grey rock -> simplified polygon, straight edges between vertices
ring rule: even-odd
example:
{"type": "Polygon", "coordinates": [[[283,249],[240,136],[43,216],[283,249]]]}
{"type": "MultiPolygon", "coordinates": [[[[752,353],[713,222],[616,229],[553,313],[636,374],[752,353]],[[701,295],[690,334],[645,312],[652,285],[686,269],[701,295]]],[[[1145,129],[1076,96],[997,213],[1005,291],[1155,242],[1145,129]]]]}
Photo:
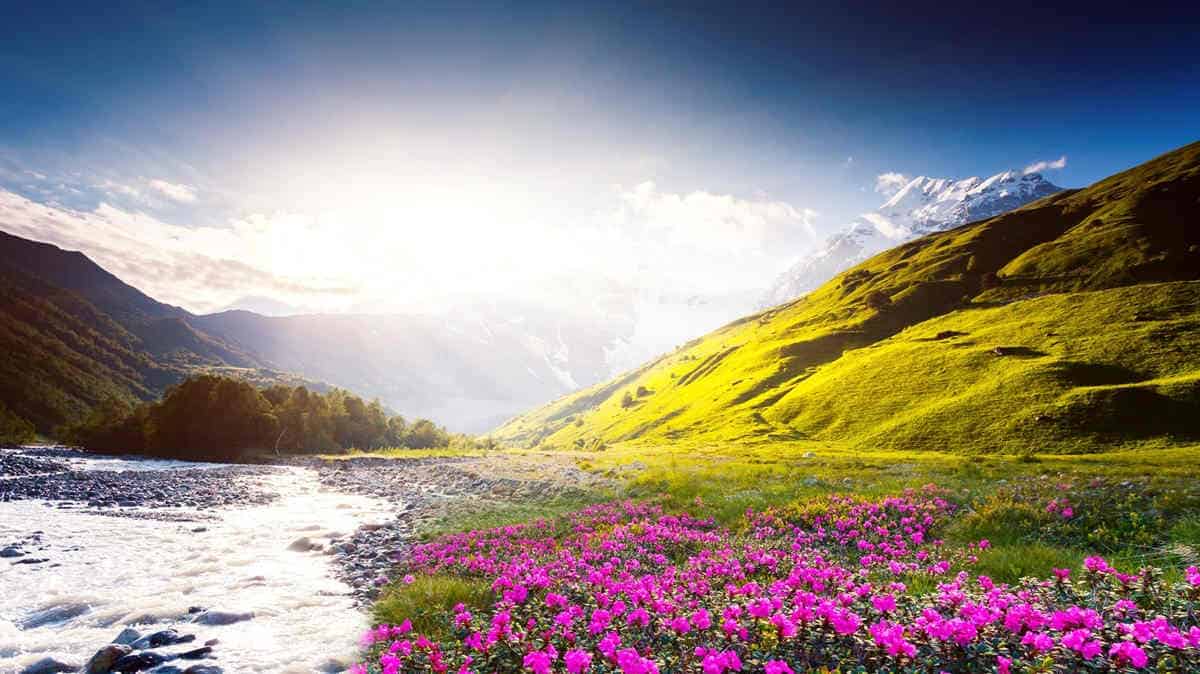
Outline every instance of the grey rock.
{"type": "Polygon", "coordinates": [[[117,644],[129,645],[141,638],[141,634],[138,630],[128,627],[121,631],[112,643],[117,644]]]}
{"type": "Polygon", "coordinates": [[[46,657],[32,664],[21,670],[20,674],[55,674],[65,672],[76,672],[78,667],[64,663],[51,657],[46,657]]]}
{"type": "Polygon", "coordinates": [[[292,542],[288,547],[289,550],[301,552],[308,552],[320,546],[307,537],[302,537],[292,542]]]}
{"type": "Polygon", "coordinates": [[[146,670],[151,669],[167,661],[168,657],[153,651],[143,651],[141,652],[131,653],[121,657],[113,663],[112,670],[124,674],[129,674],[146,670]]]}
{"type": "Polygon", "coordinates": [[[132,644],[133,650],[142,650],[155,648],[182,643],[188,643],[195,639],[195,635],[180,635],[174,628],[153,633],[139,639],[132,644]]]}
{"type": "Polygon", "coordinates": [[[184,670],[184,674],[223,674],[223,670],[219,667],[211,665],[194,665],[184,670]]]}
{"type": "Polygon", "coordinates": [[[11,558],[24,556],[26,553],[11,545],[0,550],[0,558],[11,558]]]}
{"type": "Polygon", "coordinates": [[[213,651],[212,647],[204,646],[205,647],[198,648],[181,653],[177,656],[181,659],[190,660],[195,660],[202,659],[209,656],[213,651]]]}
{"type": "Polygon", "coordinates": [[[19,628],[27,630],[52,624],[61,623],[87,613],[90,609],[89,605],[78,603],[69,603],[47,608],[36,612],[17,622],[19,628]]]}
{"type": "Polygon", "coordinates": [[[107,674],[112,671],[113,665],[123,657],[130,654],[132,649],[129,645],[121,644],[110,644],[97,651],[84,667],[84,674],[107,674]]]}
{"type": "Polygon", "coordinates": [[[252,619],[255,615],[251,612],[239,613],[234,612],[214,611],[207,611],[196,616],[193,620],[193,622],[206,625],[226,625],[248,620],[252,619]]]}

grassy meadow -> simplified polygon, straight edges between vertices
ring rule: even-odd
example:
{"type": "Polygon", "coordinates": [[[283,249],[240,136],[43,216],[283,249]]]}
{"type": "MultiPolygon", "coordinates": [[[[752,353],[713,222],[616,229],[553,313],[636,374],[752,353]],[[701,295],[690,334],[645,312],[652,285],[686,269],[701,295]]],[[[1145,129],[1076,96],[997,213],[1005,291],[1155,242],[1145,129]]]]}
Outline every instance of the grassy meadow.
{"type": "MultiPolygon", "coordinates": [[[[964,511],[944,533],[947,546],[966,546],[985,538],[990,544],[970,570],[1010,584],[1026,576],[1045,576],[1054,568],[1079,568],[1086,556],[1102,554],[1117,568],[1131,573],[1145,564],[1163,568],[1172,577],[1200,560],[1200,483],[1195,482],[1197,446],[1074,454],[1036,453],[970,455],[944,452],[884,450],[868,452],[830,442],[761,442],[730,446],[710,443],[620,444],[601,451],[553,452],[554,457],[570,456],[579,467],[611,478],[618,487],[575,498],[521,503],[495,503],[465,511],[452,511],[421,530],[426,540],[457,531],[481,530],[544,519],[554,520],[595,502],[625,498],[660,503],[669,512],[684,512],[735,527],[748,510],[801,509],[834,493],[878,499],[930,484],[945,488],[964,511]],[[1072,516],[1046,510],[1051,501],[1065,500],[1072,516]]],[[[399,622],[404,616],[425,615],[431,623],[440,612],[471,596],[487,596],[487,585],[457,577],[420,577],[417,584],[392,583],[375,606],[375,618],[382,623],[399,622]]],[[[547,452],[515,449],[494,454],[535,458],[547,452]]],[[[912,578],[909,585],[931,591],[935,584],[927,578],[912,578]]],[[[411,450],[398,450],[377,456],[413,456],[411,450]]]]}

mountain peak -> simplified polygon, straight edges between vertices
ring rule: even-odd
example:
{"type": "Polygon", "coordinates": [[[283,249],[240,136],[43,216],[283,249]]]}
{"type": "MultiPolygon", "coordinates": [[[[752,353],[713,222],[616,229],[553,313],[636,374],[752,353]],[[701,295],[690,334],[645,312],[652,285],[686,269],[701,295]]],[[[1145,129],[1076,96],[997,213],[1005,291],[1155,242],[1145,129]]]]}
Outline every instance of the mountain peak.
{"type": "Polygon", "coordinates": [[[1006,170],[983,179],[974,176],[962,179],[916,176],[874,211],[862,215],[827,239],[822,247],[803,257],[775,281],[761,303],[763,308],[791,300],[819,286],[834,275],[883,250],[920,236],[995,216],[1061,190],[1037,173],[1026,173],[1016,170],[1006,170]]]}

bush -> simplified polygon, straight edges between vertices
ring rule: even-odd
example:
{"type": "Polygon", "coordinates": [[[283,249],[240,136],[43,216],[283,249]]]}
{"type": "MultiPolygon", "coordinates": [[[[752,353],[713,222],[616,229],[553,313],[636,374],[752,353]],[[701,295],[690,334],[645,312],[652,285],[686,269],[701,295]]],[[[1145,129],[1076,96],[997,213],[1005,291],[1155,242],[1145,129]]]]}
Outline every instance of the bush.
{"type": "Polygon", "coordinates": [[[879,290],[870,292],[865,299],[865,304],[870,308],[877,311],[882,311],[892,306],[892,301],[889,295],[879,290]]]}
{"type": "Polygon", "coordinates": [[[32,441],[35,436],[35,429],[31,423],[8,410],[4,404],[0,401],[0,445],[16,445],[32,441]]]}

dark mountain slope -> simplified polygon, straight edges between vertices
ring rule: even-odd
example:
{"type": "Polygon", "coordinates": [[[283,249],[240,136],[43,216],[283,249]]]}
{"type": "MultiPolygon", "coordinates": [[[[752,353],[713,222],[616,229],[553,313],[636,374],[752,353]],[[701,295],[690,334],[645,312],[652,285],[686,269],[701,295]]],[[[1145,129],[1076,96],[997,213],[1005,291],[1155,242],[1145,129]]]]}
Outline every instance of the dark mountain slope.
{"type": "Polygon", "coordinates": [[[78,419],[97,403],[113,398],[131,402],[152,397],[156,391],[175,380],[176,374],[156,362],[141,349],[137,338],[77,294],[51,285],[0,262],[0,370],[0,400],[15,414],[33,423],[38,430],[49,431],[62,422],[78,419]]]}

